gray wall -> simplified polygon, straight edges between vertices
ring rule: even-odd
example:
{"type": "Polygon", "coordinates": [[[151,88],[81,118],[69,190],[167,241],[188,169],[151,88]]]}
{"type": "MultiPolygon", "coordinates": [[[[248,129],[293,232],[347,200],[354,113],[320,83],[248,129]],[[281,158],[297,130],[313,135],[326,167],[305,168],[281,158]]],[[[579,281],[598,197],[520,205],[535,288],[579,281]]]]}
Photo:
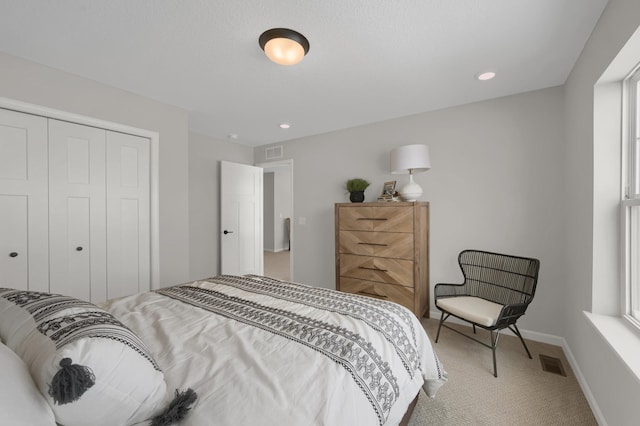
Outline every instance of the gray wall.
{"type": "MultiPolygon", "coordinates": [[[[619,254],[618,233],[617,186],[620,182],[619,165],[619,137],[603,138],[602,105],[594,102],[594,87],[609,65],[640,25],[640,2],[629,0],[610,0],[594,31],[566,83],[566,160],[565,164],[566,194],[566,206],[571,213],[567,218],[567,277],[562,321],[566,323],[564,335],[596,400],[602,415],[609,425],[636,425],[640,416],[640,383],[586,318],[582,311],[592,311],[607,314],[618,314],[619,276],[617,258],[619,254]]],[[[595,90],[600,103],[607,96],[608,88],[598,85],[595,90]]],[[[635,59],[630,66],[640,61],[640,49],[635,49],[635,59]]],[[[610,110],[620,110],[619,102],[610,106],[610,110]]]]}
{"type": "Polygon", "coordinates": [[[0,53],[0,96],[14,100],[131,126],[159,133],[159,173],[160,285],[165,286],[185,281],[189,276],[189,257],[188,160],[188,116],[186,111],[117,89],[15,57],[0,53]]]}
{"type": "MultiPolygon", "coordinates": [[[[477,248],[537,257],[543,264],[536,300],[522,321],[522,328],[563,337],[563,285],[566,278],[563,188],[561,184],[564,176],[563,119],[563,88],[551,88],[543,90],[397,119],[282,143],[285,158],[294,158],[294,243],[295,251],[294,272],[296,281],[334,289],[334,203],[349,201],[344,186],[348,178],[363,177],[373,184],[365,191],[366,201],[375,201],[385,181],[396,179],[399,186],[407,181],[407,176],[391,175],[389,171],[389,153],[394,146],[422,142],[430,146],[432,169],[415,177],[426,193],[422,199],[431,203],[431,225],[430,244],[431,288],[436,282],[461,280],[456,260],[458,252],[466,248],[477,248]],[[300,217],[304,217],[305,225],[300,225],[300,217]]],[[[255,148],[255,162],[263,162],[264,148],[255,148]]]]}
{"type": "Polygon", "coordinates": [[[253,165],[253,149],[223,140],[219,140],[196,133],[189,133],[189,204],[190,220],[189,224],[190,258],[190,279],[194,280],[218,275],[220,271],[220,246],[219,242],[220,224],[219,196],[220,192],[220,160],[253,165]]]}

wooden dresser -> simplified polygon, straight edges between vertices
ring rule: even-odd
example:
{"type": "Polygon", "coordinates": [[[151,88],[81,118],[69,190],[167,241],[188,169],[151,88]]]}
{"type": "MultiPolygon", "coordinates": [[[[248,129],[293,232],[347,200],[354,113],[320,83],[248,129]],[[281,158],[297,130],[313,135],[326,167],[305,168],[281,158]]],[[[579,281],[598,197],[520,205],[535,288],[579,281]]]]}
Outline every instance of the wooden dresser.
{"type": "Polygon", "coordinates": [[[429,265],[428,256],[429,202],[391,202],[389,203],[336,203],[335,208],[336,268],[336,290],[374,297],[395,302],[407,307],[418,317],[429,317],[429,265]]]}

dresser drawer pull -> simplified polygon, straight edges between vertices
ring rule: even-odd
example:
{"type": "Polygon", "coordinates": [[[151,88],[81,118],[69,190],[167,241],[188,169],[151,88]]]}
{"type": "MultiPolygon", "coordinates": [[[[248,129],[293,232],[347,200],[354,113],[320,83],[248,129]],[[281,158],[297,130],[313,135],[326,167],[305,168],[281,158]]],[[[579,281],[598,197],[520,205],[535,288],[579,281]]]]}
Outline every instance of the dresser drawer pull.
{"type": "Polygon", "coordinates": [[[358,244],[363,245],[381,246],[388,246],[388,244],[380,243],[372,243],[362,242],[358,242],[358,244]]]}
{"type": "Polygon", "coordinates": [[[385,269],[382,269],[374,267],[371,267],[359,266],[360,269],[374,270],[375,271],[386,272],[389,270],[385,269]]]}
{"type": "Polygon", "coordinates": [[[359,291],[355,294],[358,294],[376,298],[383,299],[388,299],[388,296],[382,295],[377,294],[364,291],[359,291]]]}
{"type": "Polygon", "coordinates": [[[389,220],[386,218],[357,218],[357,220],[371,220],[380,221],[389,220]]]}

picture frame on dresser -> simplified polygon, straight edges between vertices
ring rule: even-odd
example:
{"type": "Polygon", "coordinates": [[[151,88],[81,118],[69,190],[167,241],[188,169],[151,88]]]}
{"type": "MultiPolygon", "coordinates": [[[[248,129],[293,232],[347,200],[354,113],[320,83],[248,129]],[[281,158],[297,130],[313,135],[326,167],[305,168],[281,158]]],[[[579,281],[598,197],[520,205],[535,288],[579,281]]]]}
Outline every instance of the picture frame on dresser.
{"type": "Polygon", "coordinates": [[[336,289],[342,291],[399,303],[409,309],[418,317],[429,317],[429,202],[398,202],[392,203],[378,202],[361,204],[343,203],[335,203],[335,241],[336,289]]]}
{"type": "Polygon", "coordinates": [[[381,196],[384,197],[392,197],[395,193],[396,181],[394,180],[395,181],[390,181],[384,182],[381,196]]]}

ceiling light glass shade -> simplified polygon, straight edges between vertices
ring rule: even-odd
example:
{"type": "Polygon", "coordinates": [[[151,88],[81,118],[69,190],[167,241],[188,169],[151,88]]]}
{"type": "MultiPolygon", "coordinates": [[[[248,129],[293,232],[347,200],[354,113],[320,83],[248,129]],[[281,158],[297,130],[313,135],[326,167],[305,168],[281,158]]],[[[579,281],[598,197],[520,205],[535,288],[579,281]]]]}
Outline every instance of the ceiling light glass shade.
{"type": "Polygon", "coordinates": [[[415,201],[422,196],[423,192],[422,188],[413,180],[413,174],[426,171],[431,168],[430,157],[428,146],[417,144],[415,145],[408,145],[397,147],[391,151],[390,160],[390,166],[392,174],[410,174],[409,183],[402,187],[399,192],[401,197],[404,201],[415,201]]]}
{"type": "Polygon", "coordinates": [[[307,39],[301,34],[293,30],[282,28],[276,28],[265,31],[259,38],[259,45],[264,51],[267,57],[274,62],[281,65],[293,65],[301,61],[309,50],[310,45],[307,39]]]}

